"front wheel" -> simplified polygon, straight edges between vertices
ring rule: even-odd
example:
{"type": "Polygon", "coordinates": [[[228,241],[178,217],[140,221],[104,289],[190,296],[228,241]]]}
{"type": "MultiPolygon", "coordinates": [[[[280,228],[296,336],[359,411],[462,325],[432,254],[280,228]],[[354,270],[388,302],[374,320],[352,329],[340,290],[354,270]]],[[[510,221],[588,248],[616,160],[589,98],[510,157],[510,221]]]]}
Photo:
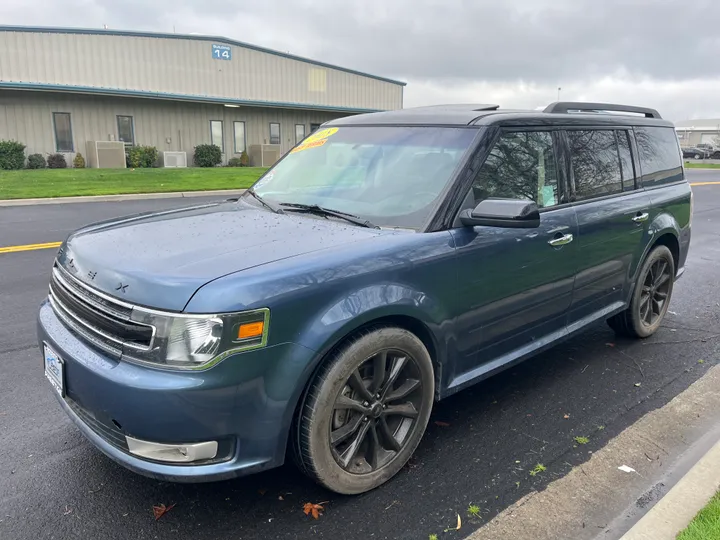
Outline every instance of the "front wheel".
{"type": "Polygon", "coordinates": [[[299,418],[299,436],[297,457],[304,472],[326,488],[341,494],[359,494],[376,488],[398,473],[417,447],[427,426],[434,398],[434,375],[430,356],[422,341],[409,331],[399,328],[378,328],[352,340],[328,361],[312,383],[299,418]]]}
{"type": "Polygon", "coordinates": [[[660,326],[667,312],[673,289],[675,273],[675,267],[674,260],[670,251],[666,246],[661,245],[654,248],[649,254],[642,267],[628,308],[623,312],[609,319],[608,324],[617,334],[637,338],[645,338],[654,334],[660,326]]]}

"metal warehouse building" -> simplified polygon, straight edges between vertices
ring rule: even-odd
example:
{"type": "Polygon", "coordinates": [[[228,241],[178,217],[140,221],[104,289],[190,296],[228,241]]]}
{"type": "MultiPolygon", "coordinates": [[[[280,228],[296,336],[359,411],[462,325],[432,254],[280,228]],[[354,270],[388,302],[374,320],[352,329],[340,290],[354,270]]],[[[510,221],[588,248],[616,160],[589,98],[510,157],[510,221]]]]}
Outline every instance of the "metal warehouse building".
{"type": "Polygon", "coordinates": [[[720,137],[720,118],[716,119],[700,119],[681,121],[675,123],[675,127],[681,146],[692,146],[703,143],[716,145],[720,137]]]}
{"type": "Polygon", "coordinates": [[[125,145],[149,145],[157,147],[167,164],[183,166],[183,151],[188,165],[192,165],[193,148],[200,143],[215,143],[223,151],[223,163],[247,150],[253,165],[269,165],[325,121],[352,114],[402,108],[404,83],[219,37],[102,30],[16,27],[0,26],[0,139],[15,139],[27,145],[27,153],[63,153],[70,163],[76,152],[89,153],[91,166],[125,166],[116,162],[125,145]]]}

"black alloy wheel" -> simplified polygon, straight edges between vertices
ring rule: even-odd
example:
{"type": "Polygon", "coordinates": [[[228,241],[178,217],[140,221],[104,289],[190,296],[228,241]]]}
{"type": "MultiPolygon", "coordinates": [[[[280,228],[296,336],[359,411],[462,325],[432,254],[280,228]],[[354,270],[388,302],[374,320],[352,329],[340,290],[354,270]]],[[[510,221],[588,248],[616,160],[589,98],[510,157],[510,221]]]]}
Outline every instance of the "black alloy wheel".
{"type": "Polygon", "coordinates": [[[411,439],[410,435],[415,428],[423,398],[421,377],[415,360],[406,352],[389,349],[384,349],[365,361],[352,373],[335,401],[333,408],[333,419],[328,436],[335,459],[344,470],[356,474],[364,474],[380,469],[396,458],[404,445],[411,439]]]}
{"type": "Polygon", "coordinates": [[[324,361],[307,391],[307,396],[296,419],[295,459],[303,472],[328,489],[343,494],[359,494],[380,486],[400,471],[417,447],[427,426],[435,395],[435,381],[431,356],[422,341],[406,329],[394,327],[383,327],[361,332],[324,361]]]}
{"type": "Polygon", "coordinates": [[[642,287],[639,307],[641,320],[648,327],[653,327],[658,320],[665,314],[672,282],[672,276],[670,272],[671,266],[667,260],[661,258],[653,262],[647,273],[642,287]]]}
{"type": "Polygon", "coordinates": [[[667,312],[671,298],[675,279],[675,262],[671,252],[666,245],[658,245],[651,250],[641,267],[633,291],[629,306],[622,312],[608,319],[609,326],[619,335],[636,338],[645,338],[654,334],[660,326],[667,312]]]}

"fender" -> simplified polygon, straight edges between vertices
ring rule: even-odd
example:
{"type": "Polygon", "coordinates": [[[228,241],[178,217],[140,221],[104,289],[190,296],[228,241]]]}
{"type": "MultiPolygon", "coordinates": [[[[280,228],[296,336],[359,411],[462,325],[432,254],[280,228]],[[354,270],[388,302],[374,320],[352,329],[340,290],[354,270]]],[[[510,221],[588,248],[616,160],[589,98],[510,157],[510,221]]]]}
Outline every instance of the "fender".
{"type": "MultiPolygon", "coordinates": [[[[674,216],[666,212],[662,212],[655,217],[649,226],[649,240],[647,244],[644,248],[642,256],[631,277],[631,283],[635,283],[638,278],[640,270],[650,251],[656,244],[658,239],[667,234],[671,234],[675,239],[679,247],[679,240],[681,232],[681,228],[674,216]]],[[[627,299],[628,303],[633,290],[632,287],[629,291],[627,299]]]]}

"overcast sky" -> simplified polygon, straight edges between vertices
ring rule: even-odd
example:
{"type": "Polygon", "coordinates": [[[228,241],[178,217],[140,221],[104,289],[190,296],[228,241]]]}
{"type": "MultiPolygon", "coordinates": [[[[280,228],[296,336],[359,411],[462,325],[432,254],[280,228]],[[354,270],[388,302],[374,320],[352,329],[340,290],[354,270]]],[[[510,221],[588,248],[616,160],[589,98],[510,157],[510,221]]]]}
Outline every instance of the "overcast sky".
{"type": "Polygon", "coordinates": [[[535,108],[556,100],[559,86],[562,100],[588,100],[643,105],[658,108],[662,115],[673,120],[720,117],[720,0],[440,0],[26,0],[19,2],[0,0],[0,24],[100,27],[169,32],[220,35],[408,82],[405,97],[405,106],[452,102],[497,103],[506,108],[535,108]]]}

